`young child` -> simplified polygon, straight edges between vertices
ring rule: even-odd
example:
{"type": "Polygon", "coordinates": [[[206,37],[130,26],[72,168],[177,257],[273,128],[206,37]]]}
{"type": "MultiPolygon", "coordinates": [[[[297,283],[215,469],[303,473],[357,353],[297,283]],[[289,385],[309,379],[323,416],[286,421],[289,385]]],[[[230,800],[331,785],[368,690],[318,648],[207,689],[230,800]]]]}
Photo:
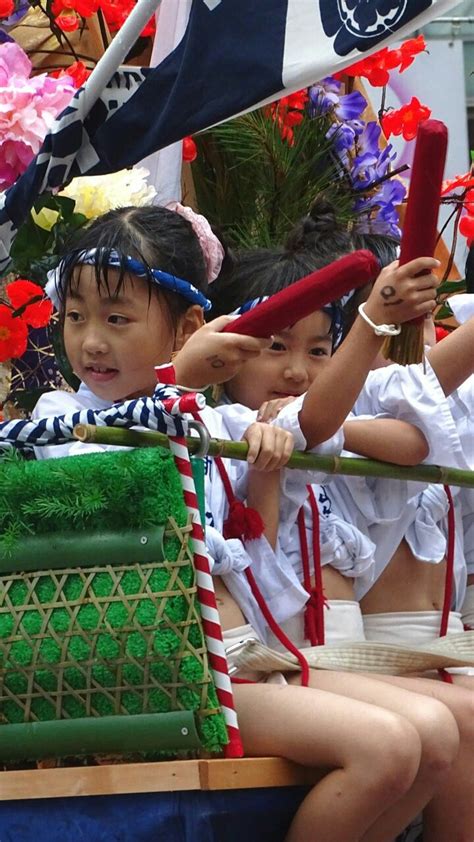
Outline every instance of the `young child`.
{"type": "MultiPolygon", "coordinates": [[[[236,373],[243,360],[258,354],[269,343],[218,332],[223,320],[200,329],[205,302],[206,270],[203,254],[191,224],[176,213],[158,208],[135,209],[126,208],[108,214],[91,225],[61,264],[56,282],[66,352],[83,385],[76,396],[60,391],[40,399],[34,417],[62,414],[75,408],[96,408],[140,394],[150,394],[154,385],[154,366],[168,361],[174,352],[177,376],[182,385],[195,388],[236,373]]],[[[432,795],[446,776],[459,748],[456,724],[445,707],[412,694],[400,714],[392,704],[380,706],[302,687],[252,684],[235,687],[235,698],[246,754],[276,754],[304,764],[329,770],[323,779],[310,790],[296,814],[286,837],[289,842],[308,840],[350,842],[388,842],[432,795]],[[435,751],[433,734],[440,736],[435,751]]],[[[291,447],[287,434],[257,425],[247,436],[250,448],[256,455],[254,463],[277,469],[288,457],[291,447]]],[[[406,318],[432,305],[432,283],[428,280],[422,306],[417,292],[414,303],[401,309],[406,318]]],[[[221,606],[223,627],[236,625],[235,607],[226,593],[221,606]]],[[[209,410],[206,420],[213,430],[223,428],[222,417],[209,410]]],[[[258,471],[252,470],[248,478],[248,500],[259,499],[251,484],[258,471]]],[[[211,512],[217,528],[222,528],[222,505],[211,512]]],[[[207,485],[219,486],[215,474],[207,485]]],[[[322,427],[318,427],[311,439],[321,436],[322,427]]],[[[39,456],[57,455],[49,448],[39,456]]],[[[79,453],[81,449],[72,445],[68,453],[79,453]]],[[[273,531],[272,523],[267,528],[270,539],[273,531]]]]}
{"type": "MultiPolygon", "coordinates": [[[[309,427],[326,403],[333,409],[333,404],[327,391],[328,379],[322,376],[330,371],[328,361],[332,344],[329,314],[318,313],[319,321],[303,320],[280,336],[274,337],[274,345],[254,361],[245,364],[240,373],[225,385],[227,398],[255,409],[269,401],[282,405],[287,395],[301,395],[309,388],[306,398],[297,398],[279,414],[278,423],[286,412],[292,412],[294,417],[303,404],[312,405],[312,415],[308,413],[307,422],[309,427]]],[[[405,411],[422,424],[426,439],[417,430],[405,423],[387,418],[365,421],[348,422],[345,430],[349,447],[365,455],[410,464],[423,460],[428,454],[427,441],[431,452],[436,452],[437,441],[442,425],[436,417],[436,409],[440,415],[443,396],[440,386],[433,385],[432,392],[427,391],[431,409],[431,418],[423,420],[424,413],[412,408],[410,395],[404,397],[405,411]],[[391,439],[384,436],[384,424],[388,424],[387,430],[391,439]],[[400,438],[396,440],[398,423],[400,438]],[[380,435],[375,434],[380,426],[380,435]]],[[[249,293],[244,279],[249,278],[250,294],[261,295],[289,285],[317,266],[317,258],[302,247],[299,253],[289,256],[282,250],[273,253],[258,251],[253,267],[251,254],[246,255],[234,275],[235,287],[244,299],[249,293]]],[[[349,581],[329,564],[323,566],[323,582],[336,601],[354,603],[349,581]]],[[[472,745],[471,714],[471,702],[467,697],[440,690],[439,695],[448,699],[459,716],[468,751],[472,745]]],[[[342,690],[339,678],[332,674],[315,672],[311,674],[314,686],[324,686],[337,692],[360,693],[359,698],[366,698],[365,690],[358,682],[359,678],[351,676],[342,690]]],[[[458,806],[446,813],[446,798],[443,803],[444,823],[451,821],[465,832],[468,822],[464,792],[451,803],[458,806]],[[464,816],[460,815],[459,804],[463,804],[464,816]]],[[[382,497],[380,505],[384,505],[386,523],[396,523],[406,504],[406,487],[394,500],[382,497]]],[[[360,344],[356,350],[350,346],[350,335],[333,359],[339,356],[351,374],[355,352],[364,352],[360,344]]],[[[293,552],[298,558],[299,538],[293,518],[288,517],[279,534],[292,533],[294,538],[293,552]]],[[[226,417],[229,425],[237,418],[249,418],[239,406],[229,406],[226,417]]],[[[380,702],[379,691],[385,697],[386,690],[372,680],[371,698],[380,702]]],[[[434,827],[436,820],[427,823],[427,838],[441,839],[434,827]]],[[[429,684],[421,682],[416,685],[417,691],[430,695],[435,693],[429,684]]],[[[215,293],[221,309],[225,309],[225,295],[218,286],[215,293]]],[[[434,802],[430,807],[433,816],[439,817],[441,810],[434,802]]],[[[333,219],[329,224],[325,241],[326,247],[334,224],[333,219]]],[[[293,640],[301,645],[301,617],[299,617],[300,632],[293,640]]],[[[226,286],[234,297],[232,303],[237,303],[231,285],[226,278],[226,286]]],[[[403,298],[403,288],[396,279],[396,288],[403,298]]],[[[410,682],[402,679],[400,686],[411,687],[410,682]]],[[[311,216],[305,224],[311,226],[314,221],[311,216]]],[[[291,556],[291,545],[283,544],[291,556]]],[[[463,768],[466,781],[466,755],[463,768]]],[[[335,248],[333,257],[340,256],[335,248]]],[[[334,402],[342,398],[339,392],[334,402]]],[[[287,623],[284,630],[291,631],[287,623]]],[[[402,394],[399,403],[404,403],[402,394]]]]}

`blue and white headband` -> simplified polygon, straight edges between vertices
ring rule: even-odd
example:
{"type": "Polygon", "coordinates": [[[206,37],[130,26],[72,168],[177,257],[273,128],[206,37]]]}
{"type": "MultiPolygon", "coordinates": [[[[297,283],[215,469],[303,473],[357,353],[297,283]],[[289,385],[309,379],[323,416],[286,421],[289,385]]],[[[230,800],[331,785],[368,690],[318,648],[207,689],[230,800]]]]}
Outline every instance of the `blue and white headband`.
{"type": "MultiPolygon", "coordinates": [[[[112,268],[123,269],[140,278],[151,279],[160,287],[173,292],[184,298],[192,304],[197,304],[207,311],[211,309],[211,302],[190,282],[158,269],[149,269],[136,259],[128,256],[121,256],[118,251],[113,249],[108,252],[107,265],[112,268]]],[[[45,292],[58,310],[61,299],[60,292],[63,284],[64,268],[64,260],[62,260],[57,268],[48,272],[48,280],[45,286],[45,292]]],[[[90,265],[95,265],[98,248],[88,249],[77,253],[77,264],[90,265]]]]}
{"type": "MultiPolygon", "coordinates": [[[[337,303],[331,303],[320,308],[324,312],[331,318],[332,338],[333,349],[335,349],[341,341],[343,328],[343,313],[339,302],[337,303]]],[[[241,315],[253,309],[258,305],[269,299],[271,296],[261,296],[247,301],[233,311],[230,315],[241,315]]]]}

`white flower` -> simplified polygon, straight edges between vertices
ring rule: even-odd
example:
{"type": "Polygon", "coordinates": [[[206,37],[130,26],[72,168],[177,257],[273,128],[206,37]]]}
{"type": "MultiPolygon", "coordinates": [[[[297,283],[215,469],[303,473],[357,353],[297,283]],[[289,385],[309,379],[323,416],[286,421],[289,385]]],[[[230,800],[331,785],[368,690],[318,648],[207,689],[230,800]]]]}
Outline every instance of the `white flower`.
{"type": "Polygon", "coordinates": [[[156,191],[155,187],[146,183],[149,172],[145,167],[129,168],[110,174],[99,176],[85,176],[74,179],[60,194],[71,198],[76,201],[75,211],[83,214],[90,219],[95,218],[115,208],[127,206],[143,206],[152,204],[156,191]]]}

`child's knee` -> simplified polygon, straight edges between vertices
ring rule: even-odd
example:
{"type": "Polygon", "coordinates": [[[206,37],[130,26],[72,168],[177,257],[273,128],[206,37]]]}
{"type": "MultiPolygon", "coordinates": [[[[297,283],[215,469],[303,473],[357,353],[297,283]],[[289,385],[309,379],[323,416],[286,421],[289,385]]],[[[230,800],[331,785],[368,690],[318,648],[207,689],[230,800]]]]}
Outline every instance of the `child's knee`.
{"type": "Polygon", "coordinates": [[[425,699],[413,710],[413,721],[421,739],[422,749],[422,767],[431,774],[443,774],[449,771],[457,756],[459,749],[459,730],[455,718],[446,705],[436,699],[425,699]]]}
{"type": "Polygon", "coordinates": [[[365,758],[367,770],[367,786],[382,794],[389,792],[393,798],[400,798],[409,790],[418,773],[422,752],[421,741],[417,731],[409,721],[403,717],[388,711],[383,711],[379,721],[373,724],[367,742],[367,754],[365,758]]]}

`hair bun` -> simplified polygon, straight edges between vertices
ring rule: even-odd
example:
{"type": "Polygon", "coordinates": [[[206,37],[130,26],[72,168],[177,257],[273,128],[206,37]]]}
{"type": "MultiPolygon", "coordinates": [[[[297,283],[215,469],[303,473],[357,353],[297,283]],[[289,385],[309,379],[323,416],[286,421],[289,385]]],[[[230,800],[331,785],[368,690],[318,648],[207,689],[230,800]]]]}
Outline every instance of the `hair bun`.
{"type": "Polygon", "coordinates": [[[287,239],[285,245],[286,252],[295,252],[303,250],[316,244],[320,235],[327,233],[333,233],[343,230],[343,226],[338,222],[334,207],[330,201],[322,196],[316,199],[310,209],[309,213],[305,216],[294,226],[287,239]]]}

